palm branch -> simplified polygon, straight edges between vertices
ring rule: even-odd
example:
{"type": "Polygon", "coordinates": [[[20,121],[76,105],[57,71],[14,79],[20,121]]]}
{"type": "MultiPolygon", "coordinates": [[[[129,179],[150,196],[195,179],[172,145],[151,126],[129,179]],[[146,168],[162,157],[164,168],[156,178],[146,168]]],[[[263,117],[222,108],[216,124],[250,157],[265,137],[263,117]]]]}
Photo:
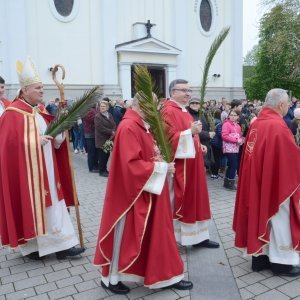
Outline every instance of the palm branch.
{"type": "Polygon", "coordinates": [[[210,110],[206,112],[206,117],[209,124],[209,131],[214,132],[215,130],[215,120],[214,116],[215,114],[215,110],[213,109],[210,110]]]}
{"type": "Polygon", "coordinates": [[[101,99],[101,95],[99,91],[99,86],[97,86],[86,92],[78,99],[76,99],[68,109],[60,108],[55,119],[51,121],[46,130],[45,134],[54,137],[68,129],[72,128],[78,119],[82,118],[86,114],[89,109],[95,105],[97,101],[101,99]]]}
{"type": "Polygon", "coordinates": [[[226,38],[230,30],[230,27],[224,27],[219,34],[215,39],[212,44],[210,48],[206,58],[205,63],[203,74],[202,83],[200,91],[200,107],[199,114],[201,115],[203,112],[204,102],[204,98],[206,93],[206,89],[208,81],[208,74],[212,61],[218,50],[221,45],[226,38]]]}
{"type": "Polygon", "coordinates": [[[134,79],[135,85],[135,89],[137,92],[136,96],[139,102],[139,105],[145,116],[144,117],[145,121],[149,124],[154,138],[157,145],[160,151],[161,157],[167,162],[172,162],[171,147],[167,141],[166,136],[163,125],[162,119],[160,113],[158,109],[159,105],[159,101],[158,100],[153,92],[155,86],[153,82],[150,74],[146,67],[140,65],[136,65],[135,68],[134,79]]]}

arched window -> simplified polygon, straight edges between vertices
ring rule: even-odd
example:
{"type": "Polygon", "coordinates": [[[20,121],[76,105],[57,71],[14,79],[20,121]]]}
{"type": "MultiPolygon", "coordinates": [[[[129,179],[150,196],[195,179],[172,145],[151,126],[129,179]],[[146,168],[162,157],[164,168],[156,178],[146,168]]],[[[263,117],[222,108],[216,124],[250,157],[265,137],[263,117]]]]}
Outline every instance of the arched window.
{"type": "Polygon", "coordinates": [[[79,8],[79,0],[49,0],[49,5],[52,13],[57,20],[64,22],[69,22],[73,20],[76,16],[78,12],[79,8]]]}
{"type": "Polygon", "coordinates": [[[200,21],[202,29],[206,32],[209,32],[211,28],[212,24],[212,9],[211,4],[209,0],[202,0],[200,6],[199,13],[200,21]]]}
{"type": "Polygon", "coordinates": [[[66,17],[70,15],[73,9],[74,4],[74,0],[54,0],[54,4],[57,11],[61,16],[66,17]]]}

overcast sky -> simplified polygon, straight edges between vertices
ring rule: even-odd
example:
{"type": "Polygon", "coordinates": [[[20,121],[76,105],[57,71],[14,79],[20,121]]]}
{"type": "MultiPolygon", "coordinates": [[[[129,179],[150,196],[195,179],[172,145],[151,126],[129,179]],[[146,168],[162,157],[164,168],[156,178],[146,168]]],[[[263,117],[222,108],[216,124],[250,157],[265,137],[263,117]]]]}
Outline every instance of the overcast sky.
{"type": "Polygon", "coordinates": [[[243,56],[245,56],[249,50],[251,50],[254,45],[257,44],[258,40],[258,35],[259,21],[262,15],[262,12],[263,8],[260,0],[243,0],[243,56]]]}

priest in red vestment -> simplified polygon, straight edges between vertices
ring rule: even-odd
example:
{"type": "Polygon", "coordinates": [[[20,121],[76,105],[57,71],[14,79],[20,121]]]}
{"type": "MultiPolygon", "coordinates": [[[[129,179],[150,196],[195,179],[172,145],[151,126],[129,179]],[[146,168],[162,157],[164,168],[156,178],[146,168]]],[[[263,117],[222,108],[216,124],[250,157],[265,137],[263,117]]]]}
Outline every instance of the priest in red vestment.
{"type": "Polygon", "coordinates": [[[257,272],[269,267],[275,275],[292,276],[300,275],[299,261],[300,239],[300,148],[296,146],[293,136],[283,120],[283,116],[288,112],[289,98],[285,90],[279,89],[272,89],[267,94],[264,107],[257,118],[252,124],[249,130],[245,141],[239,177],[234,216],[233,227],[236,234],[235,239],[235,246],[244,249],[245,253],[252,256],[252,269],[257,272]]]}
{"type": "Polygon", "coordinates": [[[2,115],[6,108],[10,105],[10,101],[5,98],[4,99],[5,87],[5,81],[0,75],[0,116],[2,115]]]}
{"type": "Polygon", "coordinates": [[[22,254],[32,259],[39,259],[45,255],[56,253],[57,258],[63,258],[80,254],[85,249],[73,247],[79,243],[66,207],[74,205],[74,196],[72,186],[70,168],[67,150],[63,135],[56,136],[52,141],[52,137],[44,135],[47,126],[53,117],[49,115],[41,104],[43,93],[43,84],[32,61],[28,58],[24,66],[21,62],[17,62],[17,70],[22,90],[22,98],[18,98],[6,109],[0,120],[1,137],[0,142],[0,232],[2,247],[19,248],[22,254]]]}
{"type": "Polygon", "coordinates": [[[192,245],[195,247],[218,248],[219,244],[209,239],[208,221],[211,219],[209,200],[206,178],[206,173],[203,160],[203,153],[207,151],[206,147],[200,144],[199,135],[202,128],[200,121],[195,121],[185,108],[192,94],[187,81],[182,79],[178,79],[171,82],[169,88],[171,99],[165,102],[164,101],[162,113],[169,139],[172,144],[173,155],[176,166],[176,171],[174,177],[169,178],[171,200],[173,205],[173,215],[176,240],[182,245],[192,245]]]}
{"type": "Polygon", "coordinates": [[[166,177],[167,172],[174,172],[174,163],[168,164],[160,159],[158,149],[155,145],[149,126],[142,118],[143,114],[139,107],[138,100],[134,98],[132,105],[132,109],[128,109],[117,130],[109,173],[102,217],[94,261],[95,265],[101,266],[102,272],[102,277],[101,281],[102,287],[118,294],[127,294],[130,290],[122,281],[140,282],[150,288],[159,288],[170,287],[183,290],[192,289],[192,283],[183,280],[183,263],[178,250],[174,235],[170,202],[166,177]]]}

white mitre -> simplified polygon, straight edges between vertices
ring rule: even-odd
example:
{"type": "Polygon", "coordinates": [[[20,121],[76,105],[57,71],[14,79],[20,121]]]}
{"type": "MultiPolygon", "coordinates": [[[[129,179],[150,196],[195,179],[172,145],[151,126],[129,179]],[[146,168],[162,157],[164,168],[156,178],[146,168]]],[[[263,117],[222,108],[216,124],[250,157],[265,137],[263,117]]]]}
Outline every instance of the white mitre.
{"type": "Polygon", "coordinates": [[[19,78],[19,82],[21,86],[21,87],[28,86],[35,83],[41,83],[42,81],[39,75],[36,67],[30,58],[31,57],[27,57],[25,64],[23,65],[21,61],[17,60],[16,65],[16,70],[19,78]]]}

